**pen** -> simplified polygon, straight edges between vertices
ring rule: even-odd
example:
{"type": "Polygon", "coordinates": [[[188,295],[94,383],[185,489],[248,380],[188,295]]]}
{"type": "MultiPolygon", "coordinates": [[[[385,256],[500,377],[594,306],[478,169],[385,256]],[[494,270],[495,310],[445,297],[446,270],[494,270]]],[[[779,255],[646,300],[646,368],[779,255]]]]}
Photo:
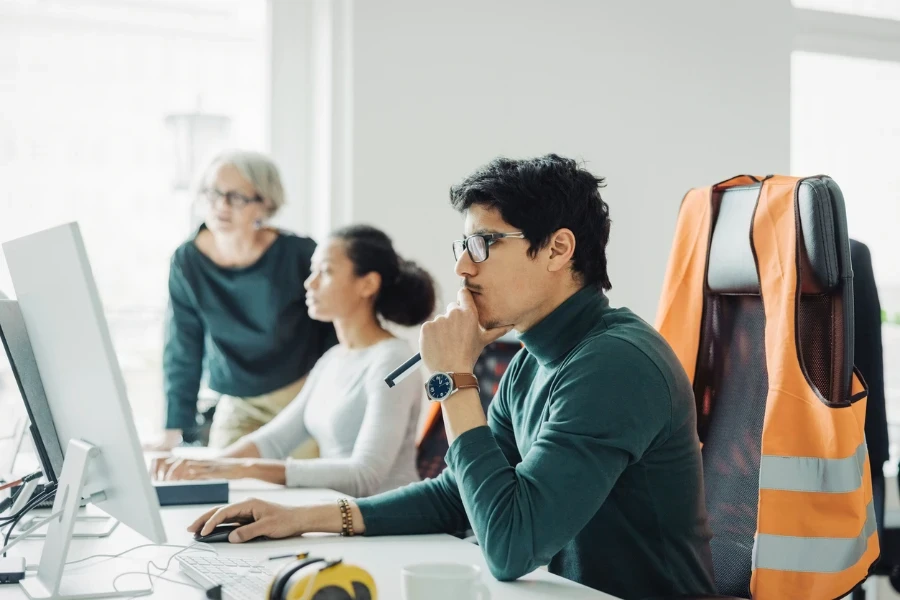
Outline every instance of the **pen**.
{"type": "Polygon", "coordinates": [[[306,551],[301,553],[292,553],[281,555],[277,555],[268,557],[267,560],[277,560],[287,558],[306,559],[309,555],[306,551]]]}
{"type": "Polygon", "coordinates": [[[416,354],[390,373],[384,380],[388,387],[391,388],[411,374],[419,364],[421,360],[420,352],[416,354]]]}

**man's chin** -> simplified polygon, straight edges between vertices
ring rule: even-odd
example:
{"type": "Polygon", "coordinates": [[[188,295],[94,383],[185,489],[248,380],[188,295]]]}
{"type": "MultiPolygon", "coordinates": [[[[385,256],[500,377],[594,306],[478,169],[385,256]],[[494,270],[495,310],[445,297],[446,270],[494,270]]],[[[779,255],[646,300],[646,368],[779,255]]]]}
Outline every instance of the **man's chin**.
{"type": "Polygon", "coordinates": [[[485,322],[481,323],[481,326],[486,330],[490,330],[507,326],[500,320],[492,319],[485,322]]]}
{"type": "MultiPolygon", "coordinates": [[[[479,323],[482,328],[486,330],[494,329],[500,327],[505,327],[509,323],[508,319],[504,319],[493,315],[487,314],[488,312],[483,305],[478,307],[479,311],[479,323]]],[[[475,296],[477,303],[479,296],[475,296]]]]}

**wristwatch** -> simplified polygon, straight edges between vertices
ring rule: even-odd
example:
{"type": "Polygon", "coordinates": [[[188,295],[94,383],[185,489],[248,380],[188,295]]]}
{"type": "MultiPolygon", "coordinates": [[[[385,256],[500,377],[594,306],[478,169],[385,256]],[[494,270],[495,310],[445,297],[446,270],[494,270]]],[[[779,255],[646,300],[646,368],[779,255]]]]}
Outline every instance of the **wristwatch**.
{"type": "Polygon", "coordinates": [[[442,402],[460,389],[473,388],[480,391],[477,379],[473,373],[436,372],[427,381],[425,385],[427,397],[434,401],[442,402]]]}

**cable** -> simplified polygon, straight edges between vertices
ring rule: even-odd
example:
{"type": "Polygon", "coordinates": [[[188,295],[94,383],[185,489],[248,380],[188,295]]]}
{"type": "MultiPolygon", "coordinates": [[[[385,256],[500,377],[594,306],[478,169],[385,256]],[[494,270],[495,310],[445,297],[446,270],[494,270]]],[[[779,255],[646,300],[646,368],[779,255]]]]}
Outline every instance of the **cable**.
{"type": "Polygon", "coordinates": [[[11,523],[15,524],[19,520],[28,512],[38,506],[42,502],[51,496],[53,492],[51,491],[47,491],[32,497],[25,505],[25,506],[16,513],[3,518],[0,527],[6,526],[11,523]]]}
{"type": "Polygon", "coordinates": [[[4,517],[0,517],[0,528],[22,516],[26,512],[32,509],[53,495],[56,490],[56,484],[50,484],[39,493],[34,495],[18,513],[4,517]]]}
{"type": "Polygon", "coordinates": [[[116,592],[121,592],[116,586],[116,582],[122,577],[132,575],[146,575],[151,583],[150,589],[146,591],[129,597],[129,600],[135,598],[152,594],[155,592],[155,587],[152,580],[157,579],[189,587],[200,590],[206,590],[201,586],[193,582],[188,582],[172,579],[155,574],[149,573],[149,569],[146,571],[135,571],[122,573],[115,578],[113,583],[113,587],[116,592]]]}
{"type": "MultiPolygon", "coordinates": [[[[195,542],[188,546],[183,546],[171,544],[143,544],[114,555],[100,554],[90,556],[66,563],[66,567],[99,558],[115,559],[137,550],[150,547],[163,548],[178,548],[179,551],[170,556],[164,567],[160,567],[151,559],[147,564],[146,571],[132,571],[119,574],[112,582],[114,590],[119,591],[116,586],[118,579],[127,575],[147,575],[151,586],[149,593],[154,592],[153,578],[160,579],[173,583],[193,587],[197,589],[206,589],[196,584],[171,579],[161,576],[170,568],[172,560],[181,553],[190,550],[198,550],[218,554],[217,550],[205,543],[195,542]],[[149,573],[150,566],[160,570],[159,574],[149,573]]],[[[147,594],[139,594],[131,598],[142,596],[147,594]]]]}
{"type": "Polygon", "coordinates": [[[196,542],[189,546],[185,546],[170,544],[144,544],[132,548],[115,555],[101,554],[94,555],[73,561],[67,562],[66,566],[74,565],[94,559],[98,558],[115,559],[137,550],[149,547],[155,547],[162,548],[166,547],[184,550],[193,548],[218,554],[214,548],[206,548],[207,544],[200,542],[196,542]]]}
{"type": "Polygon", "coordinates": [[[23,484],[43,476],[43,471],[36,471],[17,480],[0,485],[0,491],[13,487],[17,485],[23,485],[23,484]]]}
{"type": "MultiPolygon", "coordinates": [[[[0,513],[4,512],[12,506],[13,506],[20,493],[26,488],[25,484],[33,480],[37,479],[43,475],[42,471],[37,471],[10,483],[0,480],[4,485],[0,486],[0,491],[10,488],[13,488],[9,496],[0,502],[0,513]]],[[[43,492],[43,486],[37,485],[33,493],[43,492]]]]}
{"type": "Polygon", "coordinates": [[[12,506],[24,488],[24,486],[19,486],[12,490],[9,496],[0,502],[0,515],[12,506]]]}
{"type": "MultiPolygon", "coordinates": [[[[178,547],[182,549],[171,555],[167,561],[165,567],[161,567],[152,560],[148,561],[145,571],[134,571],[122,573],[118,575],[113,579],[112,585],[116,593],[120,591],[117,587],[117,581],[122,577],[129,575],[147,575],[150,586],[149,592],[135,595],[132,598],[138,597],[154,593],[155,589],[154,582],[154,578],[202,590],[209,591],[203,587],[193,582],[187,582],[175,580],[163,577],[163,574],[168,571],[174,558],[185,551],[193,549],[196,546],[200,546],[200,543],[196,543],[189,546],[184,547],[169,545],[160,545],[165,546],[178,547]],[[150,573],[151,566],[161,571],[157,574],[150,573]]],[[[217,550],[210,548],[203,548],[201,545],[202,550],[211,551],[218,555],[217,550]]]]}
{"type": "MultiPolygon", "coordinates": [[[[22,533],[18,535],[16,539],[4,546],[0,551],[5,557],[7,551],[26,538],[33,532],[49,522],[63,514],[64,511],[61,510],[41,520],[22,533]]],[[[6,538],[8,541],[9,537],[9,533],[8,531],[6,538]]],[[[15,526],[14,524],[10,529],[10,532],[15,526]]]]}
{"type": "Polygon", "coordinates": [[[24,483],[23,478],[22,480],[21,478],[11,482],[3,483],[0,487],[0,491],[2,491],[15,486],[20,485],[24,483]]]}
{"type": "MultiPolygon", "coordinates": [[[[22,517],[35,507],[52,495],[55,491],[55,486],[53,489],[33,498],[12,518],[10,526],[6,533],[4,540],[4,548],[8,547],[11,534],[15,527],[22,517]]],[[[6,556],[5,548],[1,556],[6,556]]],[[[2,524],[6,525],[7,523],[2,524]]]]}
{"type": "Polygon", "coordinates": [[[55,487],[32,497],[25,505],[25,506],[16,513],[0,519],[0,527],[17,521],[28,512],[50,497],[55,491],[55,487]]]}

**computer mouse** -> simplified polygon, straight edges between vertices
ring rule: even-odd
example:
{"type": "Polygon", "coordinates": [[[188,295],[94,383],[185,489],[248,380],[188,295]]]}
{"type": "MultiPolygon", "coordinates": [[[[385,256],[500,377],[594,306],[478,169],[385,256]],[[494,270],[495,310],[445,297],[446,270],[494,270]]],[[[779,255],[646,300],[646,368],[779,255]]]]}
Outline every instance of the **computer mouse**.
{"type": "MultiPolygon", "coordinates": [[[[234,530],[244,525],[242,524],[224,524],[215,527],[212,532],[204,536],[200,536],[199,533],[194,535],[194,541],[200,543],[227,543],[229,534],[234,530]]],[[[265,536],[261,536],[248,541],[266,541],[270,539],[265,536]]]]}
{"type": "Polygon", "coordinates": [[[212,532],[206,535],[199,535],[198,531],[194,537],[194,541],[201,543],[227,543],[229,534],[233,531],[242,526],[239,524],[223,524],[215,527],[212,532]]]}

